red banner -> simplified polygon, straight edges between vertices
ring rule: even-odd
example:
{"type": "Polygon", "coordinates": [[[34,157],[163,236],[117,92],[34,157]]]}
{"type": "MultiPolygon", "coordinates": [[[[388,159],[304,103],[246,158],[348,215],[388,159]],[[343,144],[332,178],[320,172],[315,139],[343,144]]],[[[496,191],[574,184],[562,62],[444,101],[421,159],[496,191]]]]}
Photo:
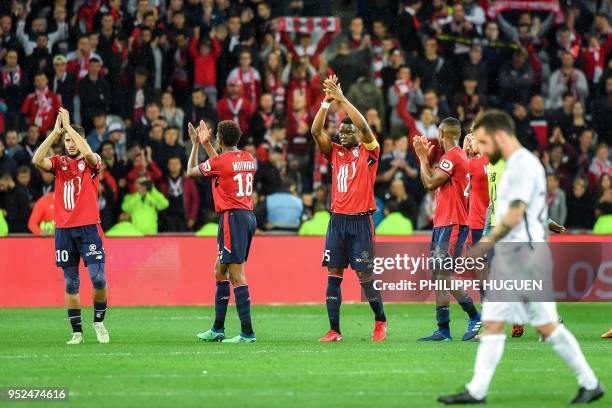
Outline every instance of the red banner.
{"type": "Polygon", "coordinates": [[[519,10],[532,11],[536,12],[541,11],[555,13],[555,23],[560,24],[564,22],[564,15],[558,0],[497,0],[489,2],[487,14],[489,18],[495,18],[498,13],[509,10],[519,10]]]}
{"type": "MultiPolygon", "coordinates": [[[[214,300],[214,286],[213,267],[217,252],[215,238],[175,236],[160,236],[143,238],[106,238],[105,243],[107,254],[107,277],[110,304],[118,306],[153,305],[185,305],[212,304],[214,300]]],[[[327,272],[321,266],[324,238],[287,236],[274,237],[256,236],[246,268],[253,304],[293,303],[324,303],[327,272]]],[[[55,266],[54,238],[32,238],[0,238],[0,307],[27,307],[60,306],[64,303],[64,283],[62,271],[55,266]]],[[[342,297],[346,301],[360,301],[360,287],[353,271],[346,271],[342,297]]],[[[554,236],[554,242],[612,242],[612,236],[572,235],[554,236]]],[[[81,294],[84,305],[91,305],[91,284],[86,270],[81,266],[81,294]]],[[[430,235],[414,235],[407,237],[377,237],[377,242],[429,242],[430,235]]]]}

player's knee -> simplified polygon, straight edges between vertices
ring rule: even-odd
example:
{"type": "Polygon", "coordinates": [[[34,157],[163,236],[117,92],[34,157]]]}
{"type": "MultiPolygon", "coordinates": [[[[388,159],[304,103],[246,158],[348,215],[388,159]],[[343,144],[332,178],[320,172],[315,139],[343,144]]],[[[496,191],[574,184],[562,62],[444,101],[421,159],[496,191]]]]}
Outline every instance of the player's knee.
{"type": "Polygon", "coordinates": [[[340,268],[329,268],[328,271],[330,276],[343,277],[343,274],[344,270],[340,268]]]}
{"type": "Polygon", "coordinates": [[[76,268],[71,267],[69,268],[64,268],[65,290],[67,294],[79,294],[80,281],[78,273],[78,270],[75,271],[76,268]]]}
{"type": "Polygon", "coordinates": [[[88,266],[89,273],[94,289],[100,290],[106,288],[106,282],[104,269],[104,264],[103,263],[99,264],[93,264],[88,266]]]}

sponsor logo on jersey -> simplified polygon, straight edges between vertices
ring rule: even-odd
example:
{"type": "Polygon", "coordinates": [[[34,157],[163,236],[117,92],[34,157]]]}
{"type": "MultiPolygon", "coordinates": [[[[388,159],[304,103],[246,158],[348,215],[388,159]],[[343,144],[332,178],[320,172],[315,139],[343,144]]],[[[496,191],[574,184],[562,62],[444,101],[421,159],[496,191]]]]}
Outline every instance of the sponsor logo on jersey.
{"type": "Polygon", "coordinates": [[[452,170],[453,166],[453,163],[447,159],[445,158],[441,160],[439,165],[440,169],[441,169],[448,172],[452,170]]]}

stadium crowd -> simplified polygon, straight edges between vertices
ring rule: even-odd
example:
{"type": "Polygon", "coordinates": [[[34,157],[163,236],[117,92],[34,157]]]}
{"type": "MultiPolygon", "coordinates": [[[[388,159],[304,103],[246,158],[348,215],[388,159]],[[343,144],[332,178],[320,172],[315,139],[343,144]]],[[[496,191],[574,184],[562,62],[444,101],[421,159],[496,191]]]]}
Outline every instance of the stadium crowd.
{"type": "MultiPolygon", "coordinates": [[[[322,99],[321,82],[335,72],[347,97],[359,108],[378,137],[382,148],[375,188],[378,207],[375,217],[379,233],[404,234],[431,227],[434,195],[423,190],[410,138],[418,134],[436,140],[438,122],[451,114],[459,118],[467,131],[475,115],[487,107],[500,107],[513,115],[522,144],[538,154],[547,170],[550,217],[572,229],[591,229],[600,217],[599,231],[612,232],[612,169],[609,146],[612,141],[612,53],[611,2],[605,0],[513,2],[524,4],[517,10],[508,1],[446,0],[359,0],[267,0],[11,0],[0,4],[0,232],[46,234],[53,230],[53,174],[37,171],[31,164],[32,155],[53,126],[60,105],[71,111],[72,121],[84,125],[89,145],[102,157],[99,202],[103,229],[119,236],[193,231],[216,234],[210,179],[193,180],[183,176],[191,144],[185,126],[204,120],[212,129],[219,120],[237,120],[243,132],[241,147],[252,153],[258,163],[254,189],[258,226],[261,231],[299,231],[303,234],[324,233],[329,214],[330,171],[326,162],[315,150],[309,127],[322,99]]],[[[333,135],[344,114],[333,104],[326,123],[328,133],[333,135]]],[[[434,161],[442,153],[438,145],[430,160],[434,161]]]]}

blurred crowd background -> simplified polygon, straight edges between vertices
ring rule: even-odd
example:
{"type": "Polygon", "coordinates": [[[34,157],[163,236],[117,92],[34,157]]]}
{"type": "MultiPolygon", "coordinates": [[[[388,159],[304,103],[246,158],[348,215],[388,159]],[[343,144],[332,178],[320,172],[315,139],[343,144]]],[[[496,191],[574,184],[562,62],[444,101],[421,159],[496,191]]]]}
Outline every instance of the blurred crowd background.
{"type": "MultiPolygon", "coordinates": [[[[85,127],[89,144],[103,159],[99,196],[102,225],[109,235],[147,235],[162,232],[195,232],[202,235],[216,234],[210,179],[183,178],[190,144],[185,125],[205,120],[213,130],[218,120],[237,120],[243,132],[240,147],[252,153],[258,163],[253,197],[260,233],[324,234],[329,216],[330,168],[315,150],[309,127],[322,99],[321,83],[331,72],[338,76],[345,95],[359,108],[378,137],[382,148],[375,188],[378,210],[374,216],[380,234],[406,234],[431,228],[434,196],[423,189],[410,139],[418,133],[436,141],[438,122],[450,115],[458,117],[467,130],[476,113],[491,107],[505,109],[514,117],[522,144],[540,156],[547,172],[550,217],[571,229],[612,233],[612,167],[609,148],[612,137],[611,1],[605,0],[560,1],[412,0],[29,0],[7,0],[0,3],[0,232],[46,234],[53,232],[53,175],[35,170],[29,160],[53,126],[60,105],[71,111],[72,121],[85,127]]],[[[333,103],[326,122],[327,132],[334,135],[344,113],[333,103]]],[[[431,158],[434,163],[441,153],[438,145],[431,158]]]]}

